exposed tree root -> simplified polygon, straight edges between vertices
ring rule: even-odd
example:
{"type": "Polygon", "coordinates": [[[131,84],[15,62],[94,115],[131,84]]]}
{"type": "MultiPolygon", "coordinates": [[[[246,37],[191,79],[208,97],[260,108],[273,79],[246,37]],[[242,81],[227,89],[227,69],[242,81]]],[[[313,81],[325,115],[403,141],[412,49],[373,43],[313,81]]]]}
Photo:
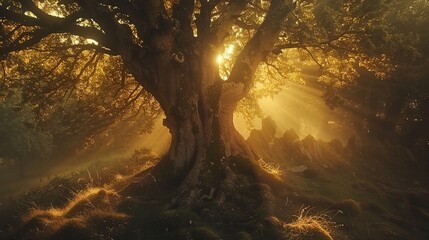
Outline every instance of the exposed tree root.
{"type": "MultiPolygon", "coordinates": [[[[204,168],[199,172],[198,181],[186,182],[186,176],[173,175],[170,169],[163,164],[146,169],[130,178],[124,178],[125,182],[114,186],[127,186],[116,191],[99,188],[89,189],[77,195],[63,208],[42,210],[37,208],[26,216],[24,223],[25,234],[35,234],[42,239],[48,239],[54,237],[60,237],[68,234],[80,239],[90,239],[100,237],[94,235],[93,229],[107,222],[113,222],[112,230],[120,237],[122,222],[128,224],[124,234],[129,234],[129,229],[139,229],[141,223],[159,226],[160,222],[167,224],[166,229],[154,229],[158,232],[172,231],[171,226],[178,225],[177,221],[181,222],[175,234],[180,234],[184,236],[203,236],[207,239],[219,239],[218,233],[211,228],[207,228],[201,225],[193,225],[193,222],[203,222],[215,228],[224,230],[233,235],[236,229],[244,230],[241,235],[245,236],[248,232],[257,231],[253,234],[272,234],[276,232],[261,225],[267,217],[272,215],[276,204],[272,189],[278,189],[285,184],[266,172],[255,162],[239,158],[230,157],[218,165],[214,165],[204,168]],[[81,235],[72,235],[79,232],[81,235]],[[34,229],[39,229],[36,234],[34,229]],[[128,218],[132,215],[134,219],[128,218]]],[[[125,239],[129,236],[121,236],[125,239]]],[[[280,227],[277,232],[281,232],[280,227]]]]}

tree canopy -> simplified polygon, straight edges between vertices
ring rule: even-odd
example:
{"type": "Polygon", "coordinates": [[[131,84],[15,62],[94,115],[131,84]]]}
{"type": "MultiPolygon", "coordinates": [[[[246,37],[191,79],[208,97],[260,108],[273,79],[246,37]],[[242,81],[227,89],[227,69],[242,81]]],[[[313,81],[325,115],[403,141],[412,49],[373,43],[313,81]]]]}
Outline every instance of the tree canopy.
{"type": "MultiPolygon", "coordinates": [[[[73,75],[74,81],[68,81],[68,86],[81,82],[88,82],[100,62],[116,62],[127,65],[133,54],[149,55],[147,49],[155,49],[161,43],[162,31],[173,31],[176,41],[189,42],[202,48],[210,48],[209,52],[214,55],[212,60],[218,63],[221,77],[227,79],[230,75],[238,55],[246,47],[252,45],[250,39],[254,36],[264,20],[270,5],[279,4],[283,1],[242,1],[84,1],[2,1],[1,8],[2,21],[0,53],[4,59],[11,52],[26,50],[27,56],[29,51],[38,51],[33,54],[41,61],[37,62],[28,58],[19,64],[24,67],[30,63],[40,67],[42,62],[46,71],[45,75],[73,75]],[[101,55],[122,56],[115,60],[101,55]],[[43,61],[47,57],[51,61],[43,61]]],[[[394,67],[392,60],[396,54],[404,53],[408,55],[416,54],[412,44],[419,40],[415,33],[406,33],[402,30],[398,30],[398,23],[423,17],[424,1],[414,1],[405,4],[400,1],[355,1],[321,0],[319,1],[292,1],[288,4],[294,9],[292,13],[272,23],[281,25],[281,30],[274,40],[275,44],[268,49],[271,53],[264,56],[258,68],[253,97],[258,97],[276,93],[290,81],[299,81],[301,72],[306,65],[317,66],[319,70],[319,79],[332,89],[325,96],[329,104],[335,104],[335,88],[350,84],[359,74],[356,68],[363,67],[373,72],[380,77],[385,77],[394,67]]],[[[170,57],[180,62],[185,56],[183,51],[170,49],[170,57]]],[[[116,72],[112,71],[117,77],[132,72],[131,66],[118,67],[116,72]]],[[[144,64],[148,69],[152,68],[151,64],[144,64]]],[[[249,96],[247,102],[255,103],[249,96]]],[[[60,85],[60,81],[52,84],[60,85]]]]}

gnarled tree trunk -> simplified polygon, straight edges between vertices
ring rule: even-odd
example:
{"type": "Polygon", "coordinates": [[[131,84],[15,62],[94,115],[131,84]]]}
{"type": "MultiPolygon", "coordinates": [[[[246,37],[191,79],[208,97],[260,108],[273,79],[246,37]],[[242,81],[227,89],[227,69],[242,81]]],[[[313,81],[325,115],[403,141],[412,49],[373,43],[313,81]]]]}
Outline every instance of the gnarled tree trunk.
{"type": "Polygon", "coordinates": [[[164,124],[170,131],[172,138],[171,145],[167,155],[160,164],[169,168],[172,177],[182,182],[179,188],[181,192],[188,192],[197,186],[214,180],[218,186],[224,179],[233,178],[228,162],[231,157],[237,157],[252,161],[255,156],[243,138],[237,131],[233,124],[233,114],[239,101],[247,94],[252,86],[254,74],[258,65],[272,50],[280,32],[283,19],[295,8],[291,1],[273,0],[264,21],[237,57],[227,80],[221,80],[219,73],[219,67],[215,60],[218,55],[222,53],[223,41],[242,10],[246,7],[247,1],[234,1],[229,8],[230,13],[210,24],[210,19],[204,23],[204,11],[197,17],[197,24],[203,25],[208,24],[205,28],[210,29],[207,33],[203,26],[198,28],[198,37],[194,37],[190,24],[191,12],[186,11],[193,8],[192,1],[188,1],[189,7],[183,2],[183,8],[178,8],[173,14],[179,21],[179,32],[176,26],[172,26],[158,18],[158,28],[151,33],[150,48],[126,48],[134,51],[124,51],[123,57],[129,70],[134,76],[156,99],[160,104],[166,116],[164,124]]]}
{"type": "Polygon", "coordinates": [[[160,102],[165,112],[164,124],[170,131],[172,138],[170,148],[164,160],[173,173],[171,177],[183,179],[182,188],[188,190],[204,182],[203,176],[209,171],[213,171],[214,168],[220,170],[219,175],[214,177],[224,178],[224,171],[228,164],[227,159],[232,156],[238,156],[242,158],[251,160],[255,157],[242,136],[238,133],[233,124],[233,114],[238,102],[245,93],[244,84],[240,83],[227,83],[219,78],[213,55],[209,54],[207,58],[200,61],[205,66],[203,70],[198,72],[189,71],[190,67],[178,66],[170,67],[171,82],[180,82],[180,84],[172,84],[167,87],[160,102]],[[199,88],[195,87],[183,87],[195,81],[190,76],[198,75],[202,80],[199,88]]]}

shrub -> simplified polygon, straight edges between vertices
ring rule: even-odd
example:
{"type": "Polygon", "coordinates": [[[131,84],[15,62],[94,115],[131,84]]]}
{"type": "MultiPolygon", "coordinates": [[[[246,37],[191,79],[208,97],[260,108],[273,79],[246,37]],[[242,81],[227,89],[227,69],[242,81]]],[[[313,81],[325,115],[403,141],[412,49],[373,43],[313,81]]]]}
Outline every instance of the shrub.
{"type": "Polygon", "coordinates": [[[52,152],[53,147],[52,136],[48,133],[44,132],[35,124],[34,117],[31,111],[25,106],[18,108],[13,105],[13,101],[0,101],[0,156],[3,160],[3,164],[13,164],[18,163],[22,168],[23,162],[34,160],[43,159],[49,157],[52,152]]]}

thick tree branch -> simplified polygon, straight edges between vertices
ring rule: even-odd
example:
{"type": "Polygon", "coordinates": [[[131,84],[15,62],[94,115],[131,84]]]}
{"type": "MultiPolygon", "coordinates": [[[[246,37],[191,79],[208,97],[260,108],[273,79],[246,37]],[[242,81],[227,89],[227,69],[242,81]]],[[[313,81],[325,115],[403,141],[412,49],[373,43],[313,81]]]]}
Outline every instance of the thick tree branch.
{"type": "Polygon", "coordinates": [[[140,40],[147,41],[150,37],[150,33],[163,17],[163,16],[167,16],[167,12],[164,6],[163,1],[157,0],[135,0],[131,1],[130,0],[131,8],[128,13],[137,30],[140,40]]]}
{"type": "Polygon", "coordinates": [[[111,49],[114,45],[109,42],[106,35],[101,31],[93,27],[85,27],[76,25],[76,21],[84,16],[82,11],[75,12],[65,17],[56,17],[48,14],[39,8],[31,0],[20,0],[24,8],[25,9],[32,12],[37,18],[31,17],[24,14],[12,11],[1,5],[0,6],[0,13],[3,19],[25,26],[34,27],[34,28],[25,30],[17,37],[15,39],[11,39],[14,35],[10,33],[6,35],[10,39],[2,39],[2,45],[0,48],[0,55],[4,57],[10,52],[23,50],[40,42],[44,38],[52,34],[59,33],[68,33],[97,41],[100,44],[111,49]]]}
{"type": "Polygon", "coordinates": [[[200,9],[200,13],[196,15],[196,23],[198,35],[199,38],[204,38],[208,37],[208,33],[210,32],[211,21],[212,17],[212,12],[215,7],[222,1],[220,0],[214,0],[210,1],[206,0],[199,0],[201,6],[200,9]]]}
{"type": "Polygon", "coordinates": [[[294,1],[273,0],[266,16],[263,22],[255,34],[246,44],[244,48],[237,58],[227,82],[241,83],[244,84],[243,94],[241,97],[245,95],[250,89],[252,85],[253,79],[256,69],[259,64],[271,51],[276,41],[281,30],[282,30],[283,22],[287,15],[293,11],[295,7],[294,1]]]}
{"type": "Polygon", "coordinates": [[[108,39],[111,46],[109,46],[112,50],[122,52],[128,48],[128,45],[133,45],[133,40],[132,32],[124,26],[119,23],[114,14],[110,12],[108,8],[97,4],[96,2],[88,0],[79,0],[78,2],[81,7],[88,15],[91,14],[93,19],[97,22],[108,39]]]}
{"type": "Polygon", "coordinates": [[[37,30],[35,31],[30,33],[26,32],[23,33],[14,40],[7,46],[1,46],[0,49],[0,59],[4,58],[11,52],[23,50],[36,44],[40,42],[43,38],[47,37],[50,33],[50,32],[43,30],[37,30]],[[27,40],[23,40],[26,36],[27,40]]]}
{"type": "Polygon", "coordinates": [[[231,29],[232,25],[233,26],[240,16],[240,15],[245,8],[247,4],[247,0],[231,0],[227,7],[227,10],[222,12],[220,16],[217,20],[213,22],[211,31],[218,41],[222,42],[224,38],[228,35],[228,33],[231,29]]]}
{"type": "Polygon", "coordinates": [[[179,3],[173,6],[173,18],[174,18],[178,21],[180,30],[178,39],[182,41],[181,45],[189,45],[193,38],[193,31],[192,24],[194,8],[194,0],[180,0],[179,3]]]}
{"type": "Polygon", "coordinates": [[[23,7],[34,14],[37,18],[38,19],[45,23],[51,22],[52,23],[56,22],[58,19],[58,18],[48,14],[42,10],[38,7],[36,5],[32,0],[19,0],[23,7]]]}
{"type": "Polygon", "coordinates": [[[282,50],[286,49],[297,48],[303,47],[303,44],[299,43],[286,43],[282,44],[278,44],[273,47],[272,52],[272,53],[276,54],[280,54],[282,51],[282,50]]]}
{"type": "Polygon", "coordinates": [[[173,6],[173,17],[174,17],[178,20],[180,25],[179,27],[182,29],[187,29],[187,31],[189,27],[191,27],[192,18],[194,10],[194,0],[180,0],[179,3],[173,6]]]}
{"type": "MultiPolygon", "coordinates": [[[[96,41],[102,45],[110,49],[111,45],[102,32],[94,28],[88,27],[83,27],[75,25],[68,25],[63,27],[55,27],[38,29],[31,32],[26,32],[22,33],[19,37],[15,39],[9,44],[0,47],[0,56],[6,56],[8,53],[16,51],[24,50],[30,47],[39,43],[43,39],[47,37],[52,34],[59,33],[71,33],[69,34],[80,36],[87,39],[92,39],[96,41]],[[22,40],[26,38],[26,40],[22,40]]],[[[105,51],[105,53],[113,53],[109,51],[105,51]]]]}
{"type": "Polygon", "coordinates": [[[19,13],[9,10],[4,6],[2,5],[0,5],[0,19],[4,20],[8,20],[27,26],[40,26],[42,21],[39,19],[32,17],[19,13]]]}

